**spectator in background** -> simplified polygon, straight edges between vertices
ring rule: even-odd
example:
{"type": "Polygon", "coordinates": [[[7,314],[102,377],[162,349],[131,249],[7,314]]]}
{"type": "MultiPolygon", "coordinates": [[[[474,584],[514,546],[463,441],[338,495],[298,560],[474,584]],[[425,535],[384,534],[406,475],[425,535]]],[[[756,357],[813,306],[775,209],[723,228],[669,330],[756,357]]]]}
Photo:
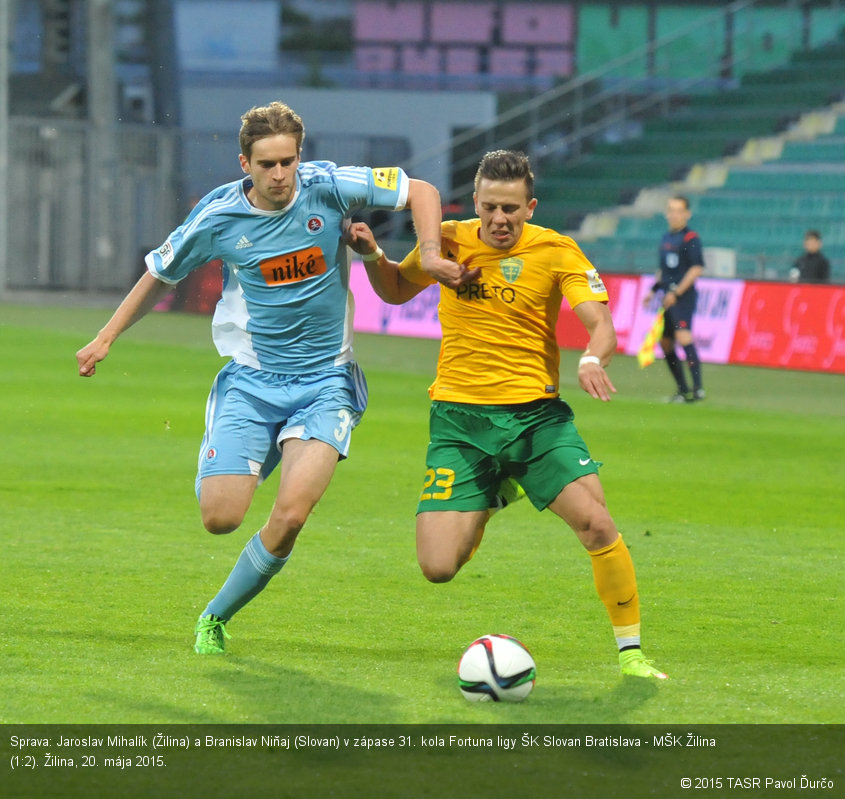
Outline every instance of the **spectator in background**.
{"type": "Polygon", "coordinates": [[[696,281],[704,269],[702,244],[698,234],[687,226],[691,216],[688,198],[676,195],[668,200],[665,215],[670,229],[662,237],[659,256],[659,268],[651,290],[644,299],[644,307],[649,307],[656,292],[663,292],[664,328],[661,343],[667,365],[677,385],[677,393],[670,398],[669,402],[692,402],[704,399],[705,395],[702,385],[701,363],[692,336],[692,321],[697,302],[696,281]],[[676,352],[676,342],[683,348],[692,383],[691,391],[687,382],[683,364],[676,352]]]}
{"type": "Polygon", "coordinates": [[[789,282],[816,283],[829,283],[831,269],[829,259],[821,252],[822,244],[822,236],[818,230],[808,230],[805,235],[803,244],[805,252],[795,262],[789,274],[789,282]]]}

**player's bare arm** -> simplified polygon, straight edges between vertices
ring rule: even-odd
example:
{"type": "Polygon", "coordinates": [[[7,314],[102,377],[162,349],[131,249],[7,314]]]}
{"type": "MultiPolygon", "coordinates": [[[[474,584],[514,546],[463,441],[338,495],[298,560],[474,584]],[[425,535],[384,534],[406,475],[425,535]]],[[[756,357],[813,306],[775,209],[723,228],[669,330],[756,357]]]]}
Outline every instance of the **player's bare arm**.
{"type": "Polygon", "coordinates": [[[410,179],[408,202],[420,246],[421,268],[439,282],[453,289],[478,278],[480,269],[467,270],[465,266],[442,257],[441,248],[441,224],[442,216],[439,193],[434,186],[424,181],[410,179]]]}
{"type": "Polygon", "coordinates": [[[611,399],[611,394],[617,392],[604,368],[610,363],[615,351],[617,342],[615,330],[609,309],[605,303],[596,301],[587,301],[577,305],[574,311],[588,332],[590,337],[588,345],[579,362],[578,375],[579,385],[592,397],[606,402],[611,399]]]}
{"type": "Polygon", "coordinates": [[[173,287],[146,272],[138,281],[118,307],[112,317],[92,341],[76,353],[80,376],[89,377],[96,373],[96,365],[108,355],[110,347],[121,334],[150,311],[173,287]]]}
{"type": "Polygon", "coordinates": [[[425,286],[414,284],[407,280],[399,270],[397,263],[389,259],[379,247],[369,226],[362,222],[353,222],[344,234],[345,241],[353,250],[364,258],[363,262],[371,284],[376,294],[384,301],[390,304],[400,304],[409,300],[425,288],[425,286]]]}

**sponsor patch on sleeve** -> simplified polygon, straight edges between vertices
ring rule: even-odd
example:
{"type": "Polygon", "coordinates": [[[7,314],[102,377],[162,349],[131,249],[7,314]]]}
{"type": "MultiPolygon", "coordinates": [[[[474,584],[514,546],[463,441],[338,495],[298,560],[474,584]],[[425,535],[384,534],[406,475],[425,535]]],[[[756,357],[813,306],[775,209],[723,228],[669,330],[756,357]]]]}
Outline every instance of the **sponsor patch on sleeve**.
{"type": "Polygon", "coordinates": [[[396,167],[391,167],[387,168],[373,168],[372,171],[375,185],[379,188],[391,190],[396,190],[398,183],[399,169],[396,167]]]}
{"type": "Polygon", "coordinates": [[[589,286],[592,292],[597,294],[602,293],[606,293],[606,288],[596,269],[591,269],[587,271],[587,275],[589,286]]]}
{"type": "Polygon", "coordinates": [[[162,262],[162,268],[166,268],[174,261],[174,249],[170,239],[167,239],[159,249],[158,252],[162,262]]]}

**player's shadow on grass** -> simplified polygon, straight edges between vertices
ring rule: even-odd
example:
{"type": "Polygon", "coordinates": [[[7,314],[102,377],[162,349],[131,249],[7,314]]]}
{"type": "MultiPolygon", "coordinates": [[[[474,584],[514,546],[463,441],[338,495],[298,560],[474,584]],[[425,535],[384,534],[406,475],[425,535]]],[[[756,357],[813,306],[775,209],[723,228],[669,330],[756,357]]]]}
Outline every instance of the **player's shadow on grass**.
{"type": "Polygon", "coordinates": [[[382,723],[398,722],[396,701],[393,697],[376,691],[350,687],[349,683],[333,682],[317,678],[306,670],[276,665],[258,656],[232,658],[223,667],[209,668],[206,673],[211,682],[219,683],[221,689],[230,700],[237,701],[238,707],[216,707],[208,721],[214,723],[230,722],[264,724],[316,724],[326,723],[345,724],[359,722],[361,718],[377,718],[382,723]]]}
{"type": "Polygon", "coordinates": [[[362,718],[376,718],[381,723],[399,723],[395,699],[377,692],[351,688],[348,684],[328,683],[300,669],[287,668],[253,656],[199,656],[191,651],[180,666],[180,672],[189,676],[174,683],[160,685],[154,680],[133,684],[131,690],[90,690],[86,692],[87,703],[99,709],[100,719],[120,719],[121,723],[221,725],[228,724],[342,724],[359,723],[362,718]],[[176,687],[179,696],[170,699],[176,687]]]}
{"type": "MultiPolygon", "coordinates": [[[[379,681],[374,678],[368,688],[361,681],[353,687],[349,679],[327,679],[323,670],[316,674],[307,668],[285,668],[283,664],[268,663],[264,657],[248,657],[242,659],[243,668],[235,685],[222,678],[232,692],[242,690],[244,696],[252,699],[255,704],[253,721],[269,723],[323,724],[327,723],[340,724],[358,723],[363,719],[376,719],[381,723],[401,723],[398,698],[379,690],[379,681]],[[259,692],[255,691],[254,684],[257,680],[265,687],[259,692]]],[[[324,657],[331,658],[331,653],[324,653],[324,657]]],[[[364,651],[362,661],[368,655],[364,651]]]]}
{"type": "MultiPolygon", "coordinates": [[[[654,681],[636,677],[616,677],[618,683],[605,692],[594,695],[589,694],[590,689],[576,686],[551,686],[538,684],[533,693],[522,703],[484,703],[476,706],[478,724],[503,724],[508,725],[553,723],[563,725],[623,725],[632,723],[630,716],[660,693],[660,687],[654,681]]],[[[431,721],[442,724],[467,724],[466,713],[458,717],[445,717],[441,716],[431,721]]],[[[438,689],[442,692],[448,691],[452,686],[444,680],[438,689]]]]}
{"type": "Polygon", "coordinates": [[[630,715],[659,694],[660,688],[653,680],[626,676],[620,678],[616,686],[606,693],[588,696],[569,688],[555,686],[537,694],[536,701],[547,707],[554,706],[556,715],[563,724],[613,724],[628,723],[630,715]]]}

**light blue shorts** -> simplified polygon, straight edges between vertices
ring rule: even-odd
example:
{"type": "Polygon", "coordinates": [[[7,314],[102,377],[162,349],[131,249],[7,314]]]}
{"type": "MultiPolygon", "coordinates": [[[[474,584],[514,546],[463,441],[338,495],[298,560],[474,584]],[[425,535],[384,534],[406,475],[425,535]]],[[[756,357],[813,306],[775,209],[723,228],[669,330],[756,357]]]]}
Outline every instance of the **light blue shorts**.
{"type": "Polygon", "coordinates": [[[196,488],[198,498],[202,478],[214,475],[233,474],[257,475],[261,483],[280,463],[282,442],[291,438],[320,440],[334,447],[342,459],[347,457],[352,429],[359,423],[367,404],[368,392],[364,374],[355,362],[304,375],[282,375],[259,370],[231,361],[218,374],[211,388],[206,407],[206,429],[199,455],[196,488]]]}

